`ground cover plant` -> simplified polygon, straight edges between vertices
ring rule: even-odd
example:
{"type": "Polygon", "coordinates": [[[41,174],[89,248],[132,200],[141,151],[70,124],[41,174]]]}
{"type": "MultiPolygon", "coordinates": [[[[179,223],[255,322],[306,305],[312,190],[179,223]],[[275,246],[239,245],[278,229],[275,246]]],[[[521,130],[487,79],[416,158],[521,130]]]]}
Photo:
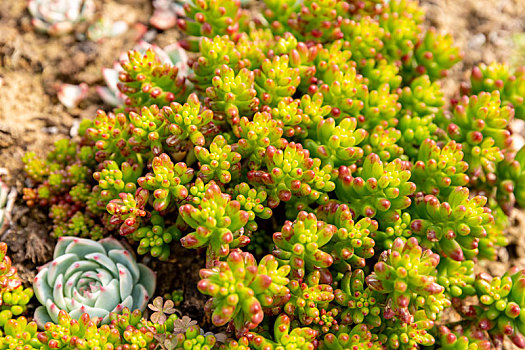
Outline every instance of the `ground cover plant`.
{"type": "Polygon", "coordinates": [[[33,291],[22,288],[7,256],[0,270],[2,277],[2,348],[137,348],[366,349],[412,349],[428,347],[448,349],[484,349],[501,347],[505,336],[520,348],[525,346],[525,271],[512,269],[500,277],[476,272],[475,265],[482,260],[494,260],[506,244],[505,230],[512,207],[525,204],[525,151],[515,148],[509,125],[513,118],[523,118],[525,75],[499,64],[476,67],[457,99],[446,101],[439,82],[462,56],[450,36],[423,27],[423,12],[414,0],[303,0],[266,0],[258,12],[244,9],[238,0],[201,0],[188,2],[177,24],[185,36],[171,56],[158,48],[130,51],[119,67],[115,110],[99,111],[93,119],[82,120],[77,137],[60,140],[44,159],[31,152],[24,157],[25,170],[33,185],[23,191],[28,206],[48,207],[57,243],[52,262],[41,270],[32,286],[41,306],[31,322],[21,315],[33,291]],[[174,314],[173,301],[155,299],[149,319],[142,315],[155,290],[155,280],[147,267],[137,263],[130,251],[115,239],[128,242],[137,254],[168,261],[175,244],[207,257],[195,289],[210,297],[205,307],[216,332],[207,334],[194,322],[174,314]]]}

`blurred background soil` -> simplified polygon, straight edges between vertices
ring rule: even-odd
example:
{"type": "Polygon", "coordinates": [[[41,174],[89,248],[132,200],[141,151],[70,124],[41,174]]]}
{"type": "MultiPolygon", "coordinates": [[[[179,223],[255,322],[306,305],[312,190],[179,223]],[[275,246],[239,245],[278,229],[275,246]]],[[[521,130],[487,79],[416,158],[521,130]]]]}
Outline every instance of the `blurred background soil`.
{"type": "MultiPolygon", "coordinates": [[[[84,38],[85,27],[79,26],[76,33],[56,38],[34,32],[25,0],[0,0],[0,152],[1,166],[10,172],[4,179],[21,193],[24,183],[22,156],[26,151],[34,151],[42,155],[49,150],[55,140],[70,134],[72,128],[80,119],[94,116],[98,108],[109,110],[95,92],[95,85],[104,85],[101,72],[102,67],[111,67],[121,53],[131,49],[140,37],[163,47],[177,40],[180,36],[176,28],[160,33],[147,26],[152,10],[151,2],[146,0],[97,0],[97,17],[112,21],[125,20],[130,28],[120,36],[95,42],[84,38]],[[61,83],[77,84],[86,83],[89,87],[88,97],[79,106],[69,110],[58,101],[57,92],[61,83]]],[[[427,23],[453,35],[457,44],[464,52],[464,60],[453,69],[443,83],[447,96],[454,97],[461,82],[468,80],[472,66],[481,62],[503,61],[513,66],[525,64],[525,0],[420,0],[427,13],[427,23]]],[[[28,209],[19,196],[13,213],[14,222],[10,230],[0,238],[9,244],[12,257],[25,281],[30,281],[36,272],[35,268],[50,259],[54,243],[49,236],[51,225],[45,214],[37,208],[28,209]]],[[[182,288],[185,294],[184,311],[194,318],[202,317],[202,299],[194,287],[199,267],[204,265],[195,254],[155,267],[163,276],[165,289],[182,288]],[[183,273],[173,273],[174,269],[183,273]]],[[[496,274],[502,273],[512,265],[525,266],[525,215],[517,209],[510,219],[512,226],[509,230],[511,241],[508,251],[502,251],[498,262],[490,263],[483,267],[496,274]]]]}

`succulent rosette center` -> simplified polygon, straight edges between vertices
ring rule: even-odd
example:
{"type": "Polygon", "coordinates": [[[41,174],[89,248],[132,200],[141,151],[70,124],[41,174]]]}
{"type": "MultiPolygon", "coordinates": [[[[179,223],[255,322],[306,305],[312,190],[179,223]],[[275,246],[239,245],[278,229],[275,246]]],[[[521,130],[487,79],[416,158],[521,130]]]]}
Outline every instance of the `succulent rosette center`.
{"type": "Polygon", "coordinates": [[[35,313],[35,319],[41,328],[48,321],[57,322],[60,310],[68,312],[71,317],[78,320],[82,314],[87,313],[91,317],[101,319],[102,323],[109,323],[109,312],[118,312],[126,308],[144,310],[150,297],[154,293],[156,282],[156,277],[153,271],[144,265],[136,263],[130,252],[115,239],[107,238],[97,242],[87,239],[82,239],[74,237],[61,237],[55,248],[53,261],[43,266],[35,278],[33,284],[36,296],[42,306],[38,307],[35,313]]]}

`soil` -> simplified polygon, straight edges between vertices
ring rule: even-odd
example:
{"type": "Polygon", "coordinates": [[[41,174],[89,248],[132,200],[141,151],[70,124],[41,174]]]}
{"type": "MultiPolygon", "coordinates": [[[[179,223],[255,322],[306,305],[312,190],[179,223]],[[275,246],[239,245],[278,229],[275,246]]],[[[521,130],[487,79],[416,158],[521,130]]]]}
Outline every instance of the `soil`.
{"type": "MultiPolygon", "coordinates": [[[[109,110],[111,106],[105,106],[95,91],[95,85],[104,85],[101,72],[102,67],[111,67],[120,53],[132,48],[141,36],[162,47],[177,40],[179,34],[175,28],[161,33],[146,27],[152,11],[150,2],[138,0],[97,0],[97,18],[105,17],[110,20],[125,20],[130,29],[122,35],[97,42],[86,40],[83,35],[87,25],[77,27],[76,33],[61,37],[51,37],[33,31],[25,0],[2,0],[0,4],[0,153],[1,165],[9,172],[3,179],[20,193],[25,185],[22,157],[26,151],[34,151],[41,155],[48,151],[55,140],[70,134],[71,128],[83,118],[93,117],[98,108],[109,110]],[[88,97],[79,106],[68,110],[56,99],[60,83],[79,84],[83,82],[89,84],[88,97]]],[[[458,90],[460,83],[467,80],[472,66],[481,62],[503,61],[513,65],[525,63],[524,35],[525,19],[525,0],[422,0],[421,4],[427,10],[427,24],[452,34],[464,53],[465,59],[453,69],[443,83],[447,96],[453,97],[458,90]]],[[[37,208],[27,208],[19,195],[14,208],[11,228],[0,239],[8,243],[11,256],[23,279],[30,283],[36,272],[36,267],[50,260],[54,244],[49,235],[51,226],[46,214],[37,208]]],[[[181,311],[200,321],[203,317],[203,303],[205,299],[195,288],[199,268],[205,264],[199,254],[174,254],[177,258],[169,262],[147,261],[160,275],[160,294],[177,289],[185,291],[181,311]]],[[[498,260],[481,267],[499,275],[511,265],[525,266],[525,213],[516,209],[511,217],[509,233],[511,244],[506,251],[502,251],[498,260]]]]}

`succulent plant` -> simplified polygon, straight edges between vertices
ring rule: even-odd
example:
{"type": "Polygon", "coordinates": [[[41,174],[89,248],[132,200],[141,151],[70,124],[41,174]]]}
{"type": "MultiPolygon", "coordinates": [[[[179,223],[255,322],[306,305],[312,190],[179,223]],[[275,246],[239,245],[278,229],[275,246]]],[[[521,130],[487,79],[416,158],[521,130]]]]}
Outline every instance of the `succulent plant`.
{"type": "MultiPolygon", "coordinates": [[[[102,68],[102,76],[107,86],[96,86],[96,90],[101,99],[107,104],[114,107],[119,107],[124,105],[126,97],[118,88],[119,78],[119,73],[123,71],[121,63],[128,61],[127,53],[122,53],[119,62],[115,62],[112,68],[102,68]]],[[[189,71],[188,62],[188,58],[186,52],[182,49],[178,43],[171,44],[161,49],[159,46],[150,44],[142,40],[139,44],[134,47],[135,50],[143,54],[149,49],[153,50],[156,57],[162,61],[163,63],[175,66],[181,74],[185,74],[189,71]]]]}
{"type": "Polygon", "coordinates": [[[411,200],[408,196],[412,194],[416,190],[416,186],[413,182],[409,182],[411,174],[404,163],[398,158],[389,163],[383,164],[377,154],[371,153],[365,159],[361,172],[358,176],[354,176],[349,167],[343,166],[340,167],[337,181],[336,192],[340,199],[347,201],[351,210],[357,215],[361,215],[373,218],[378,217],[388,222],[394,222],[399,219],[399,210],[404,209],[410,206],[411,200]]]}
{"type": "Polygon", "coordinates": [[[381,326],[381,307],[379,302],[382,296],[365,285],[365,272],[361,269],[357,269],[351,272],[347,272],[341,281],[340,285],[340,289],[336,289],[334,293],[335,301],[340,305],[345,308],[341,316],[342,324],[366,324],[370,329],[381,326]]]}
{"type": "MultiPolygon", "coordinates": [[[[240,9],[240,0],[227,0],[223,1],[213,0],[203,0],[201,1],[192,1],[184,4],[184,11],[187,18],[178,20],[178,27],[189,35],[196,37],[213,37],[223,35],[235,35],[239,27],[238,20],[240,9]]],[[[185,44],[185,47],[190,50],[195,49],[196,42],[192,40],[185,44]]]]}
{"type": "Polygon", "coordinates": [[[378,339],[377,335],[372,333],[368,327],[364,324],[359,324],[352,327],[346,325],[339,328],[339,330],[335,333],[328,333],[320,344],[320,348],[326,350],[339,349],[369,349],[378,350],[383,348],[381,343],[378,339]]]}
{"type": "Polygon", "coordinates": [[[479,178],[483,182],[488,181],[496,169],[496,165],[503,160],[505,150],[511,144],[510,133],[506,128],[515,113],[510,106],[502,106],[498,90],[491,93],[484,92],[470,97],[464,96],[455,107],[450,123],[446,126],[448,133],[452,139],[463,144],[464,159],[469,165],[469,175],[475,179],[479,178]]]}
{"type": "Polygon", "coordinates": [[[468,163],[463,160],[462,145],[452,140],[440,148],[436,142],[430,139],[424,140],[419,149],[417,160],[412,168],[413,178],[416,184],[417,191],[422,191],[422,192],[445,198],[458,186],[466,186],[469,182],[469,178],[466,173],[468,168],[468,163]]]}
{"type": "Polygon", "coordinates": [[[79,103],[83,100],[87,98],[88,94],[88,86],[86,83],[82,83],[78,85],[68,84],[61,84],[58,90],[57,96],[59,100],[66,108],[71,109],[77,107],[79,103]]]}
{"type": "Polygon", "coordinates": [[[246,68],[241,69],[236,75],[234,70],[226,65],[222,65],[218,71],[216,76],[212,79],[213,86],[206,89],[206,94],[208,103],[211,109],[220,113],[224,113],[228,120],[233,125],[237,125],[241,116],[250,116],[258,110],[259,101],[256,97],[257,92],[254,88],[254,73],[246,68]]]}
{"type": "Polygon", "coordinates": [[[435,29],[432,28],[426,32],[424,37],[417,45],[414,52],[416,60],[418,64],[417,71],[428,75],[433,80],[446,76],[448,69],[461,60],[462,56],[458,47],[453,46],[453,42],[452,37],[448,34],[445,35],[437,33],[435,29]]]}
{"type": "Polygon", "coordinates": [[[17,289],[21,286],[22,280],[18,275],[17,270],[12,264],[11,260],[9,256],[7,256],[7,251],[8,247],[6,243],[0,241],[0,256],[1,260],[0,269],[0,305],[4,304],[3,298],[4,294],[13,291],[17,289]]]}
{"type": "Polygon", "coordinates": [[[470,260],[462,261],[458,261],[448,258],[446,258],[441,260],[438,266],[438,283],[444,287],[447,294],[451,297],[461,297],[463,298],[475,294],[474,281],[475,283],[474,268],[474,261],[470,260]]]}
{"type": "Polygon", "coordinates": [[[474,348],[482,350],[487,350],[491,348],[491,342],[484,336],[482,331],[467,329],[466,331],[460,326],[452,330],[445,326],[440,326],[438,329],[440,345],[442,349],[465,349],[474,348]]]}
{"type": "Polygon", "coordinates": [[[318,332],[311,328],[307,327],[300,328],[292,326],[292,320],[285,314],[280,314],[274,324],[274,333],[273,338],[266,338],[257,334],[248,334],[248,339],[250,339],[250,344],[255,350],[268,349],[275,349],[287,347],[296,349],[307,350],[312,350],[315,348],[313,342],[318,332]]]}
{"type": "Polygon", "coordinates": [[[299,279],[304,278],[307,271],[312,271],[313,267],[322,268],[326,268],[333,264],[334,258],[327,252],[323,250],[323,246],[327,244],[336,232],[337,228],[322,221],[318,221],[315,214],[301,211],[294,222],[286,221],[280,232],[274,233],[273,238],[275,245],[274,254],[277,258],[290,265],[292,270],[291,277],[299,279]]]}
{"type": "Polygon", "coordinates": [[[149,222],[154,226],[145,226],[141,227],[132,233],[131,238],[140,243],[136,251],[140,254],[144,254],[151,253],[151,256],[159,258],[161,260],[167,260],[171,254],[170,243],[181,238],[181,231],[174,225],[166,227],[163,217],[157,213],[153,213],[149,222]]]}
{"type": "Polygon", "coordinates": [[[383,226],[382,230],[373,232],[369,235],[373,238],[378,250],[382,248],[386,250],[390,249],[395,239],[399,237],[405,239],[410,238],[413,234],[410,226],[412,221],[411,216],[408,212],[403,212],[398,220],[395,221],[383,226]]]}
{"type": "Polygon", "coordinates": [[[207,308],[213,310],[212,321],[217,326],[223,325],[232,320],[237,331],[254,328],[264,319],[263,308],[275,307],[280,305],[289,292],[287,286],[288,280],[287,276],[290,270],[289,266],[278,267],[277,262],[273,256],[267,255],[260,261],[258,266],[252,254],[236,251],[232,251],[225,262],[219,262],[216,267],[209,269],[204,269],[200,271],[201,280],[198,285],[198,289],[203,293],[212,297],[207,304],[207,308]]]}
{"type": "Polygon", "coordinates": [[[174,66],[169,63],[165,63],[158,57],[154,50],[150,48],[143,54],[135,50],[128,51],[128,61],[121,62],[123,71],[119,73],[119,78],[120,82],[116,86],[123,94],[127,96],[124,102],[126,109],[133,110],[138,107],[156,105],[161,106],[165,106],[176,100],[182,100],[185,96],[185,91],[186,87],[184,78],[179,76],[179,72],[178,67],[174,66]]]}
{"type": "Polygon", "coordinates": [[[522,96],[522,92],[525,87],[525,72],[523,67],[518,67],[513,73],[508,66],[497,62],[494,62],[488,65],[483,64],[473,67],[470,80],[471,84],[470,93],[477,94],[483,91],[488,92],[499,91],[503,104],[510,105],[514,108],[516,118],[524,119],[524,100],[522,96]]]}
{"type": "Polygon", "coordinates": [[[240,203],[242,209],[248,213],[249,218],[245,228],[249,231],[255,232],[258,226],[255,218],[268,219],[272,216],[272,210],[267,205],[267,194],[263,187],[255,188],[251,188],[248,184],[243,182],[235,186],[232,197],[240,203]]]}
{"type": "Polygon", "coordinates": [[[120,225],[119,233],[125,236],[130,234],[137,230],[143,220],[151,216],[151,213],[145,210],[144,209],[148,199],[149,195],[148,191],[142,188],[138,188],[134,194],[130,193],[119,193],[119,198],[111,200],[106,207],[107,211],[111,216],[108,222],[113,225],[120,225]]]}
{"type": "Polygon", "coordinates": [[[0,314],[5,315],[9,315],[9,319],[13,316],[19,316],[25,313],[28,309],[28,305],[34,294],[33,288],[25,288],[21,286],[11,291],[3,292],[2,297],[2,305],[0,314]]]}
{"type": "Polygon", "coordinates": [[[228,256],[230,245],[235,246],[244,245],[249,242],[243,234],[241,229],[248,222],[249,218],[248,213],[241,209],[239,201],[232,200],[229,195],[222,193],[219,186],[212,180],[204,189],[204,195],[200,204],[196,207],[190,204],[186,204],[180,207],[179,211],[182,218],[188,225],[196,230],[188,234],[181,239],[181,244],[187,248],[192,248],[207,247],[207,265],[212,266],[213,261],[218,260],[218,258],[228,256]]]}
{"type": "Polygon", "coordinates": [[[289,284],[290,296],[289,301],[284,305],[283,309],[289,316],[294,317],[303,325],[312,325],[312,323],[320,323],[321,314],[321,310],[326,310],[329,304],[334,298],[333,288],[328,284],[321,283],[321,274],[319,270],[316,270],[307,275],[304,279],[298,280],[291,280],[289,284]]]}
{"type": "Polygon", "coordinates": [[[241,155],[233,150],[232,152],[232,147],[222,135],[217,135],[212,141],[208,149],[203,147],[197,146],[194,147],[195,156],[200,163],[201,167],[197,176],[207,182],[214,180],[222,184],[227,184],[234,178],[238,178],[240,174],[240,167],[241,155]]]}
{"type": "MultiPolygon", "coordinates": [[[[57,267],[50,262],[37,278],[35,293],[44,304],[35,314],[52,320],[40,334],[29,323],[11,319],[30,310],[31,289],[20,286],[0,293],[4,303],[0,308],[0,324],[7,332],[0,342],[1,348],[150,349],[294,350],[395,349],[439,348],[468,350],[501,348],[506,336],[517,345],[525,347],[521,287],[524,274],[512,269],[500,278],[478,273],[476,266],[503,256],[512,209],[525,204],[525,154],[511,118],[524,116],[525,68],[513,70],[499,63],[473,68],[470,84],[462,84],[458,97],[447,103],[440,80],[462,56],[449,35],[426,28],[422,9],[417,0],[265,0],[248,8],[239,0],[154,1],[153,26],[165,28],[177,23],[186,36],[163,50],[143,42],[120,58],[121,67],[103,71],[109,83],[101,96],[116,109],[82,121],[73,139],[60,139],[45,157],[30,151],[23,159],[28,179],[23,195],[28,205],[45,207],[53,224],[51,235],[71,243],[58,243],[57,267]],[[133,271],[145,272],[144,283],[151,283],[150,273],[134,264],[129,251],[103,237],[121,234],[149,264],[152,259],[190,261],[173,256],[177,239],[187,249],[180,252],[207,259],[197,289],[209,297],[204,318],[227,328],[230,338],[203,331],[194,320],[173,313],[181,294],[166,302],[155,301],[150,319],[123,307],[142,307],[151,291],[133,271]],[[87,245],[82,238],[100,240],[87,245]],[[128,269],[120,277],[119,265],[128,269]],[[104,297],[113,290],[117,297],[104,297]],[[77,264],[82,271],[71,272],[77,264]],[[101,319],[109,324],[96,326],[101,319]]],[[[3,278],[7,285],[18,279],[6,257],[3,278]]],[[[0,208],[7,192],[0,182],[0,208]]],[[[153,267],[166,266],[164,262],[153,262],[153,267]]]]}
{"type": "Polygon", "coordinates": [[[326,205],[318,207],[316,211],[318,216],[329,224],[336,226],[337,231],[325,248],[331,254],[334,259],[333,269],[342,272],[350,271],[352,267],[364,267],[366,263],[366,259],[373,256],[375,243],[371,237],[377,230],[378,226],[378,222],[367,217],[363,218],[355,223],[352,218],[352,213],[346,204],[338,205],[333,202],[331,202],[326,205]]]}
{"type": "Polygon", "coordinates": [[[89,20],[93,17],[95,10],[95,3],[91,0],[76,0],[72,1],[64,0],[30,0],[28,4],[28,9],[33,18],[32,22],[36,29],[50,35],[59,35],[66,34],[74,30],[76,25],[82,21],[89,20]]]}
{"type": "Polygon", "coordinates": [[[153,13],[149,20],[150,24],[156,28],[160,30],[166,30],[171,28],[175,26],[177,22],[177,16],[184,15],[184,11],[182,7],[181,1],[165,0],[155,0],[152,2],[153,8],[153,13]]]}
{"type": "Polygon", "coordinates": [[[383,252],[379,262],[374,267],[374,272],[366,277],[366,282],[371,289],[383,294],[387,294],[389,300],[388,305],[383,314],[386,320],[395,316],[405,323],[410,323],[413,318],[409,310],[410,305],[417,302],[413,297],[417,295],[426,298],[425,303],[437,302],[431,296],[438,296],[444,292],[444,288],[437,283],[436,272],[436,268],[439,263],[439,256],[430,250],[423,251],[414,237],[410,237],[405,243],[401,238],[397,238],[394,242],[391,249],[383,252]]]}
{"type": "Polygon", "coordinates": [[[427,318],[423,310],[419,310],[415,315],[413,321],[408,322],[395,320],[389,321],[385,328],[379,336],[379,341],[390,349],[411,349],[418,348],[420,345],[425,346],[431,346],[435,344],[435,339],[431,333],[429,332],[434,325],[433,321],[427,318]]]}
{"type": "Polygon", "coordinates": [[[305,145],[312,153],[323,161],[323,164],[328,164],[332,166],[350,165],[363,157],[363,149],[359,146],[365,138],[368,133],[363,129],[356,129],[358,121],[354,118],[343,118],[337,125],[333,118],[328,118],[320,121],[317,125],[315,136],[317,137],[315,141],[310,139],[306,140],[305,145]]]}
{"type": "Polygon", "coordinates": [[[278,121],[272,118],[271,114],[266,111],[261,113],[256,113],[251,121],[246,117],[241,118],[237,129],[238,135],[240,139],[237,143],[237,150],[243,158],[249,158],[249,169],[257,169],[262,163],[267,147],[272,146],[280,149],[286,142],[282,137],[283,133],[283,128],[278,121]]]}
{"type": "Polygon", "coordinates": [[[137,180],[138,184],[143,188],[147,190],[153,191],[154,202],[153,206],[156,211],[162,211],[168,208],[174,201],[186,199],[188,191],[185,185],[191,181],[194,172],[192,168],[188,168],[186,164],[182,162],[174,164],[166,153],[163,153],[159,156],[154,158],[152,162],[152,167],[153,173],[149,173],[137,180]]]}
{"type": "MultiPolygon", "coordinates": [[[[372,129],[363,142],[362,147],[366,156],[373,153],[378,155],[380,157],[381,161],[388,162],[398,158],[403,159],[404,149],[398,145],[401,143],[402,135],[401,131],[392,127],[385,128],[383,125],[379,124],[372,129]]],[[[387,123],[381,123],[385,125],[387,123]]]]}
{"type": "Polygon", "coordinates": [[[440,202],[435,196],[418,193],[415,200],[415,209],[419,218],[412,221],[411,228],[415,235],[422,236],[422,245],[440,252],[444,255],[458,261],[475,257],[478,253],[478,241],[487,235],[486,225],[494,220],[489,209],[485,207],[487,199],[481,195],[469,199],[469,189],[464,187],[456,187],[450,194],[447,202],[440,202]],[[437,219],[438,225],[433,224],[437,219]]]}
{"type": "Polygon", "coordinates": [[[85,313],[106,323],[110,322],[110,312],[121,311],[125,308],[144,310],[155,289],[156,279],[154,272],[142,264],[137,264],[127,249],[115,239],[109,238],[97,242],[87,239],[82,239],[74,237],[60,237],[54,251],[54,260],[42,267],[33,282],[36,297],[42,305],[35,311],[35,319],[41,327],[50,321],[58,323],[60,310],[68,312],[73,319],[78,319],[85,313]]]}
{"type": "Polygon", "coordinates": [[[332,191],[335,186],[331,179],[331,167],[328,165],[321,168],[322,164],[320,158],[310,158],[308,150],[304,149],[301,144],[296,144],[292,142],[288,144],[284,150],[280,150],[273,146],[268,146],[265,153],[264,161],[267,171],[259,170],[255,170],[249,171],[247,175],[249,182],[256,184],[264,184],[268,189],[269,198],[268,203],[271,208],[275,207],[282,201],[289,201],[293,195],[304,197],[311,201],[325,202],[328,198],[327,193],[332,191]]]}
{"type": "Polygon", "coordinates": [[[521,312],[524,306],[524,296],[525,276],[524,271],[516,271],[516,269],[512,269],[500,277],[493,277],[485,273],[478,274],[474,285],[476,292],[481,303],[481,311],[476,321],[480,330],[487,330],[492,336],[499,337],[508,336],[513,343],[520,347],[525,346],[525,330],[520,318],[521,312]]]}
{"type": "Polygon", "coordinates": [[[174,349],[181,350],[194,350],[192,349],[210,350],[214,348],[217,343],[217,339],[214,334],[210,333],[205,333],[200,327],[196,325],[192,325],[183,332],[176,334],[176,344],[174,349]]]}
{"type": "Polygon", "coordinates": [[[16,319],[9,319],[3,327],[3,333],[0,339],[0,346],[2,349],[17,348],[24,348],[28,350],[37,349],[41,349],[42,345],[38,338],[37,332],[38,328],[36,322],[32,321],[30,322],[24,317],[22,316],[16,319]]]}
{"type": "Polygon", "coordinates": [[[300,82],[299,69],[297,68],[290,67],[290,61],[288,55],[281,56],[274,56],[272,60],[266,58],[262,63],[260,69],[254,70],[255,78],[255,88],[259,99],[262,104],[274,107],[284,98],[293,96],[300,82]]]}

